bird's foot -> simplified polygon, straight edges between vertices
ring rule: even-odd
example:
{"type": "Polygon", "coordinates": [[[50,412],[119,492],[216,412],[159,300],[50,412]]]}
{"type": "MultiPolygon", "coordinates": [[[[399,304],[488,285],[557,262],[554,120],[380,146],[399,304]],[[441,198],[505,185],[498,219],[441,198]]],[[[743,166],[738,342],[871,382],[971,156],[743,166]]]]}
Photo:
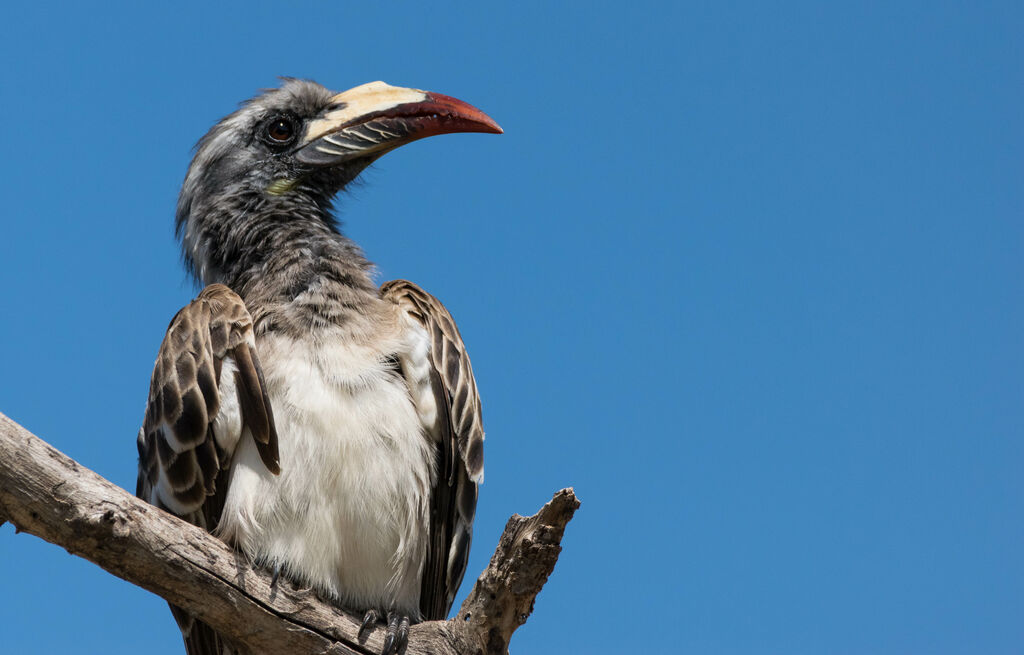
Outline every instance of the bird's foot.
{"type": "MultiPolygon", "coordinates": [[[[394,611],[387,612],[385,639],[381,655],[402,655],[407,650],[410,621],[409,617],[394,611]]],[[[369,609],[365,614],[358,633],[360,643],[364,638],[364,633],[375,625],[382,617],[376,609],[369,609]]]]}
{"type": "Polygon", "coordinates": [[[366,611],[358,632],[358,637],[361,643],[365,632],[370,629],[376,624],[380,617],[379,613],[374,609],[370,609],[366,611]]]}
{"type": "Polygon", "coordinates": [[[384,644],[382,651],[382,655],[402,655],[407,648],[410,622],[409,617],[393,611],[389,611],[388,616],[387,627],[384,644]]]}

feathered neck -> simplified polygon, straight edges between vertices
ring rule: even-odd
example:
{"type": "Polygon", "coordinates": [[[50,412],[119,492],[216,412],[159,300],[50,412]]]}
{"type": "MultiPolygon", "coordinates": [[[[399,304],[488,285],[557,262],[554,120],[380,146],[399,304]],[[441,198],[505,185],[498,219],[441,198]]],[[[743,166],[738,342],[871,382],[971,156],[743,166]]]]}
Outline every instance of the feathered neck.
{"type": "Polygon", "coordinates": [[[299,332],[320,326],[350,324],[365,314],[380,297],[371,277],[373,268],[359,247],[340,232],[329,206],[302,192],[277,196],[242,194],[224,196],[205,207],[195,207],[181,234],[184,257],[195,278],[204,285],[219,282],[226,284],[242,297],[257,323],[265,329],[293,329],[299,332]]]}

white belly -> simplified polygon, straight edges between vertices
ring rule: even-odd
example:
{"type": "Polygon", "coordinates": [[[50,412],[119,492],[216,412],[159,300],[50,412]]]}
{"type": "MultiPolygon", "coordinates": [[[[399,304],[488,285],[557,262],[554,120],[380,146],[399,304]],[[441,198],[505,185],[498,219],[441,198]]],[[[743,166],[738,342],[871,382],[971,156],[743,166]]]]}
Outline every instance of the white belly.
{"type": "Polygon", "coordinates": [[[279,434],[281,474],[273,477],[262,464],[250,436],[244,435],[239,443],[219,532],[256,560],[270,565],[281,563],[287,576],[331,594],[351,609],[397,609],[414,617],[418,615],[420,577],[427,543],[428,497],[434,473],[432,447],[424,433],[404,380],[381,364],[379,354],[336,344],[311,348],[279,336],[269,335],[257,342],[279,434]]]}

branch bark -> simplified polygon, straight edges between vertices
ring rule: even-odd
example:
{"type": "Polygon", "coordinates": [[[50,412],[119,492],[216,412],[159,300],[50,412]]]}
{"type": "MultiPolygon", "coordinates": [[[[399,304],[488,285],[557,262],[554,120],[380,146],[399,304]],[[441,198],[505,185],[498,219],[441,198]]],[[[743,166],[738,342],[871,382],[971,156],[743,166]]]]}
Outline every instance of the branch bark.
{"type": "MultiPolygon", "coordinates": [[[[111,573],[148,590],[185,609],[254,653],[287,653],[297,655],[376,655],[382,649],[384,630],[379,628],[359,640],[357,635],[361,617],[321,600],[311,591],[282,580],[272,589],[270,573],[254,568],[231,548],[206,532],[144,502],[72,460],[0,413],[0,524],[7,519],[20,531],[28,532],[95,563],[111,573]]],[[[556,563],[564,528],[580,504],[571,489],[563,489],[533,517],[511,517],[492,558],[454,619],[421,623],[411,627],[408,654],[432,653],[436,655],[504,654],[514,630],[528,619],[534,600],[556,563]]]]}

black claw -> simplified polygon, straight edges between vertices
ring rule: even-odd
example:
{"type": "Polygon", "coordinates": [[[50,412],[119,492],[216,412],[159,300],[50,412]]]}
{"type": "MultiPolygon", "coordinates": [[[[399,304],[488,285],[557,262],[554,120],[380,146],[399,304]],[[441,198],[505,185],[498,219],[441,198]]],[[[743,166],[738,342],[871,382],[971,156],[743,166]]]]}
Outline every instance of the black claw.
{"type": "Polygon", "coordinates": [[[379,615],[377,611],[373,609],[370,609],[366,611],[357,635],[360,640],[363,639],[364,632],[373,627],[379,621],[379,615]]]}
{"type": "Polygon", "coordinates": [[[276,587],[281,573],[282,567],[281,563],[277,562],[274,566],[272,576],[271,584],[270,586],[272,590],[276,587]]]}
{"type": "Polygon", "coordinates": [[[396,652],[400,655],[404,653],[408,645],[408,641],[410,621],[409,617],[403,616],[399,624],[397,639],[397,645],[396,652]]]}
{"type": "Polygon", "coordinates": [[[388,612],[388,622],[386,634],[382,651],[382,655],[391,655],[396,654],[400,655],[405,652],[408,642],[409,625],[410,621],[408,616],[404,616],[396,612],[388,612]]]}
{"type": "Polygon", "coordinates": [[[395,650],[394,646],[397,638],[397,632],[399,619],[398,615],[392,612],[388,612],[388,621],[384,643],[382,651],[382,655],[391,655],[395,650]]]}

